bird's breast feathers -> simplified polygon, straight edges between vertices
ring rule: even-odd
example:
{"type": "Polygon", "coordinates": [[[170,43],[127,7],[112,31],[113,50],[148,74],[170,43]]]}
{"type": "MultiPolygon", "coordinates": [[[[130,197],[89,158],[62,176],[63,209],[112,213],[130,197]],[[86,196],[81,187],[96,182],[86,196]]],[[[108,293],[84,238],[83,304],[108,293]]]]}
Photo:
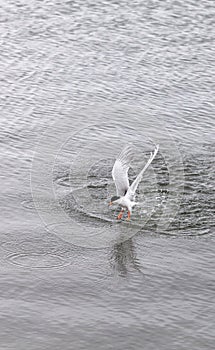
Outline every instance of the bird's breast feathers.
{"type": "Polygon", "coordinates": [[[129,208],[131,209],[136,203],[132,201],[128,198],[125,196],[124,196],[120,198],[120,202],[119,204],[124,207],[129,208]]]}

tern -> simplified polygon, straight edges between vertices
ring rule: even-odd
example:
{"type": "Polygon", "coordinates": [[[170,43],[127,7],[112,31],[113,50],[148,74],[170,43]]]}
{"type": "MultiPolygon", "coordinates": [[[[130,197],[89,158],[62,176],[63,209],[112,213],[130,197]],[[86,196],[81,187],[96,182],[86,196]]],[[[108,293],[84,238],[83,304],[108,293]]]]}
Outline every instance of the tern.
{"type": "Polygon", "coordinates": [[[114,164],[112,171],[112,177],[115,183],[117,195],[112,197],[109,205],[114,205],[116,204],[121,206],[121,210],[116,219],[122,219],[125,208],[128,211],[127,220],[130,220],[131,213],[134,206],[138,204],[135,200],[135,194],[143,174],[149,166],[155,157],[159,149],[159,145],[156,145],[154,152],[151,152],[150,157],[143,169],[140,172],[136,178],[131,185],[129,185],[128,172],[130,166],[131,154],[131,150],[130,146],[126,146],[121,152],[117,158],[114,164]]]}

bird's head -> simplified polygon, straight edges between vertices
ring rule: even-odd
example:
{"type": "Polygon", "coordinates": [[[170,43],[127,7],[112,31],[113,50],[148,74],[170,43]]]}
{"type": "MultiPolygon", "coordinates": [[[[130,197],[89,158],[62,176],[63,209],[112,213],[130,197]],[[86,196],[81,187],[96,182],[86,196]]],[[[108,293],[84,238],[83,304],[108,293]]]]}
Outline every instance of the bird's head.
{"type": "Polygon", "coordinates": [[[110,200],[109,205],[119,204],[119,201],[120,197],[118,196],[114,196],[111,198],[111,202],[110,200]]]}

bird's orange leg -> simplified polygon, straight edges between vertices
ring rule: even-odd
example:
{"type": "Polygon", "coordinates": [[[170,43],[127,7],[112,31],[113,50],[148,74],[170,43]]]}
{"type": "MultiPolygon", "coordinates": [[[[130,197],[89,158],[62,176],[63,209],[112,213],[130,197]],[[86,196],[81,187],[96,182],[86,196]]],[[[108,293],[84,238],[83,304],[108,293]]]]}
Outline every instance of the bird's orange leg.
{"type": "Polygon", "coordinates": [[[129,222],[131,214],[130,211],[128,211],[128,215],[126,220],[128,220],[129,222]]]}
{"type": "Polygon", "coordinates": [[[124,212],[124,209],[122,209],[118,215],[117,218],[119,221],[122,217],[124,212]]]}

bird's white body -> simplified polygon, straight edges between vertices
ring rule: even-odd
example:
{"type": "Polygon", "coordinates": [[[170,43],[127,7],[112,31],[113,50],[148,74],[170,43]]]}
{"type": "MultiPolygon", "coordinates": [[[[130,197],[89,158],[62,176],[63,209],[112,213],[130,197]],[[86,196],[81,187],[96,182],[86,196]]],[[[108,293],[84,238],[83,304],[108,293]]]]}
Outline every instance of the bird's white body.
{"type": "Polygon", "coordinates": [[[125,195],[125,196],[120,197],[120,198],[112,203],[120,205],[123,208],[129,209],[128,210],[131,214],[132,210],[132,209],[137,203],[135,201],[131,201],[128,197],[128,196],[125,195]]]}
{"type": "Polygon", "coordinates": [[[127,208],[128,212],[128,219],[130,219],[130,215],[133,207],[138,203],[135,200],[135,194],[138,186],[142,178],[142,176],[145,171],[149,166],[155,157],[158,151],[159,146],[157,145],[153,153],[151,153],[149,160],[141,171],[131,185],[129,185],[128,175],[128,171],[130,166],[131,154],[131,148],[128,146],[120,153],[115,162],[112,171],[112,176],[115,183],[117,195],[113,197],[110,204],[117,204],[123,208],[118,216],[118,219],[121,219],[125,208],[127,208]]]}

